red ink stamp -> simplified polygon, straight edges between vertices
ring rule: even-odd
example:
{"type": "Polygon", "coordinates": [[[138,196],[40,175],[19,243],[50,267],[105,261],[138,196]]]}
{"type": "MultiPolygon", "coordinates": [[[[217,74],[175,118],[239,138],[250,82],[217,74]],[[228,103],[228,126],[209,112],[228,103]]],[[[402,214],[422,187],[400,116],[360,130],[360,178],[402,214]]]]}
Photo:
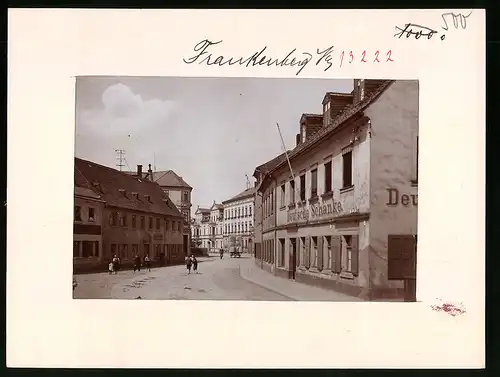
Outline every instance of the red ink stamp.
{"type": "Polygon", "coordinates": [[[460,315],[465,314],[466,312],[465,307],[464,309],[462,305],[458,306],[455,305],[450,303],[444,303],[440,305],[431,305],[431,308],[435,311],[439,311],[444,312],[454,317],[460,315]]]}

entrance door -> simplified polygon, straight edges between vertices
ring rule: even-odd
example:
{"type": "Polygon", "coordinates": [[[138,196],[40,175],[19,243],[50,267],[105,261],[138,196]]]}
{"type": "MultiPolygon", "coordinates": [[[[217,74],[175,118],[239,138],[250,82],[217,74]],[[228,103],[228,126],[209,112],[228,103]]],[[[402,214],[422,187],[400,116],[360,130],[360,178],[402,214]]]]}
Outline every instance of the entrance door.
{"type": "Polygon", "coordinates": [[[289,272],[289,279],[295,280],[296,264],[296,259],[297,261],[296,254],[297,253],[296,246],[296,241],[293,237],[290,240],[290,245],[289,262],[290,267],[289,272]]]}

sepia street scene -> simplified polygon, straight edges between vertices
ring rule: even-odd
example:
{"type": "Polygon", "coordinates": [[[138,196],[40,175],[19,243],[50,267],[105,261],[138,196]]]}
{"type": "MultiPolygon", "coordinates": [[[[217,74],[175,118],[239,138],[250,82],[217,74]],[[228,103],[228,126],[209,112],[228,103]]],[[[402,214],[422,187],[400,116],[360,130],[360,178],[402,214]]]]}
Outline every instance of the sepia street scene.
{"type": "Polygon", "coordinates": [[[146,77],[89,77],[76,79],[76,125],[74,171],[73,298],[78,299],[221,300],[296,301],[416,301],[418,180],[418,80],[356,79],[346,80],[146,77]]]}

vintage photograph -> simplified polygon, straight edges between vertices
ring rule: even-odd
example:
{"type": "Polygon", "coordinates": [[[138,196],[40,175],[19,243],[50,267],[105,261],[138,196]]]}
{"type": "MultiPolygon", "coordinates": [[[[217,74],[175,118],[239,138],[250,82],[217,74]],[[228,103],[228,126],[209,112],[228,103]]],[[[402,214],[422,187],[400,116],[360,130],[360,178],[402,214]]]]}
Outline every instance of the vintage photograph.
{"type": "Polygon", "coordinates": [[[319,301],[416,301],[419,113],[419,84],[417,80],[360,79],[301,79],[81,76],[76,78],[73,247],[73,299],[92,299],[319,301]]]}

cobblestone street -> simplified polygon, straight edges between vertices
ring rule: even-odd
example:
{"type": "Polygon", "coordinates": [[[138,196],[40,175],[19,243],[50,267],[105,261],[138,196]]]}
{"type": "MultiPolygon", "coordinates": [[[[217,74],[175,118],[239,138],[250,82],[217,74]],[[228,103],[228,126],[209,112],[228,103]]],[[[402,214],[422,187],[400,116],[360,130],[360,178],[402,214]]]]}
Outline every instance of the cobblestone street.
{"type": "Polygon", "coordinates": [[[144,270],[140,272],[122,271],[115,275],[105,273],[81,275],[76,276],[78,285],[74,292],[74,298],[82,298],[98,299],[102,298],[131,299],[137,298],[146,299],[209,300],[253,300],[276,301],[360,301],[359,299],[330,290],[310,286],[274,276],[262,270],[256,266],[252,257],[245,255],[240,258],[230,258],[226,255],[222,261],[216,256],[199,258],[198,274],[188,274],[184,265],[152,269],[151,273],[144,270]]]}
{"type": "Polygon", "coordinates": [[[140,296],[143,299],[213,300],[257,300],[282,301],[291,299],[263,287],[252,283],[240,277],[239,268],[240,263],[254,263],[250,257],[244,257],[236,259],[226,257],[222,260],[215,257],[199,258],[198,274],[188,274],[184,265],[152,269],[151,273],[144,270],[140,272],[122,271],[115,275],[110,275],[106,273],[81,275],[76,276],[78,284],[74,292],[74,298],[85,298],[96,299],[101,298],[134,299],[140,296]]]}

